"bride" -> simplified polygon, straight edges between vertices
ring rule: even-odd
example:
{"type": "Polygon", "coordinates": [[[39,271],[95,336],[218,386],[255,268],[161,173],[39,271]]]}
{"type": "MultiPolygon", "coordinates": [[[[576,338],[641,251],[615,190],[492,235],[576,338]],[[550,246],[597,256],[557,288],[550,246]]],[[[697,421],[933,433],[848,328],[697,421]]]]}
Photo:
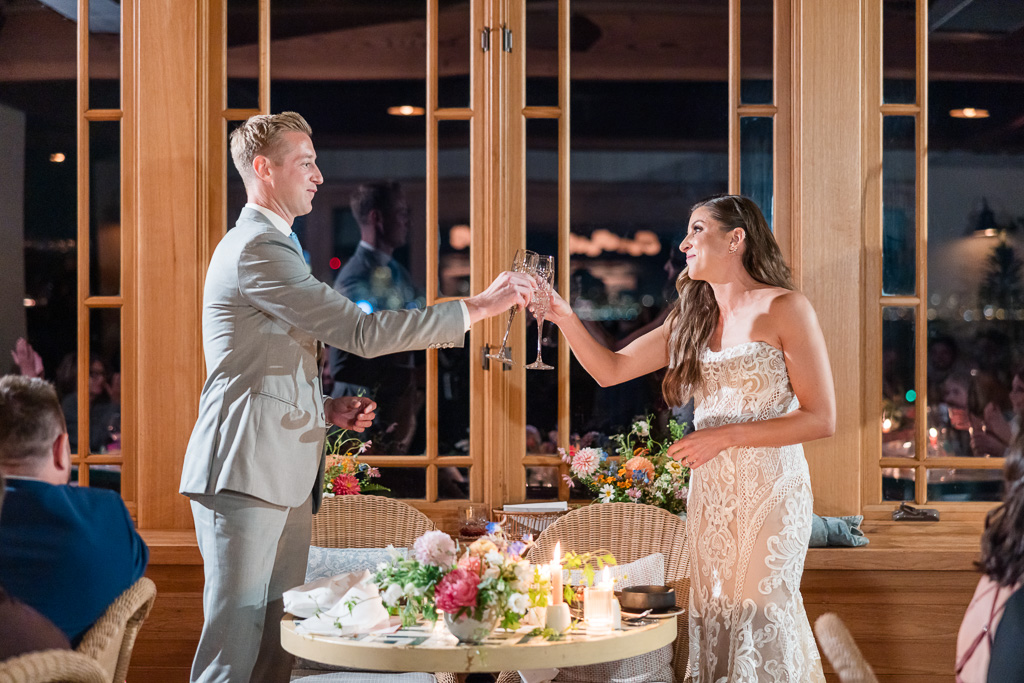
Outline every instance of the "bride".
{"type": "Polygon", "coordinates": [[[836,424],[833,382],[823,336],[811,305],[792,285],[789,270],[758,206],[748,198],[721,194],[699,202],[692,208],[687,234],[680,246],[687,263],[676,283],[680,298],[664,324],[615,353],[593,339],[563,299],[554,293],[547,318],[559,326],[583,367],[603,386],[617,384],[668,366],[662,389],[669,404],[679,405],[695,397],[695,431],[670,446],[670,455],[692,470],[688,507],[688,541],[691,560],[689,615],[690,668],[695,682],[825,681],[799,588],[811,528],[812,500],[808,470],[801,443],[832,435],[836,424]]]}

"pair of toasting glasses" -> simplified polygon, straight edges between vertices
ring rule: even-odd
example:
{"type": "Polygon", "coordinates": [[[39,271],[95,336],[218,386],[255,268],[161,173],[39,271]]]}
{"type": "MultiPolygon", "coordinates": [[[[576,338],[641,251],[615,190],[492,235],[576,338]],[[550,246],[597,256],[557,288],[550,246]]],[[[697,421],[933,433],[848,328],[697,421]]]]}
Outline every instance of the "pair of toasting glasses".
{"type": "MultiPolygon", "coordinates": [[[[519,249],[515,255],[511,269],[514,272],[529,274],[537,280],[538,285],[533,295],[531,305],[538,323],[537,344],[537,356],[535,361],[525,367],[532,370],[551,370],[555,368],[543,362],[541,357],[542,335],[544,320],[549,308],[555,269],[555,261],[553,256],[541,255],[531,250],[519,249]]],[[[513,321],[518,308],[514,306],[510,310],[505,335],[497,353],[488,353],[487,357],[501,362],[507,365],[515,365],[506,346],[513,321]]]]}

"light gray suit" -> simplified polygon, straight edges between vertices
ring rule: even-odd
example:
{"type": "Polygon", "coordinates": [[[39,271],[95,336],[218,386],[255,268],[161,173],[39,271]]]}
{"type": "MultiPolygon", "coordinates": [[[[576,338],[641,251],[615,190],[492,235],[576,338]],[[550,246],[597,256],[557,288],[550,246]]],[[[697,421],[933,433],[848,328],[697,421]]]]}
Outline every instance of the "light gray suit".
{"type": "Polygon", "coordinates": [[[319,365],[323,342],[367,357],[419,348],[461,346],[466,335],[462,304],[453,301],[421,310],[377,312],[369,316],[329,286],[313,278],[295,245],[257,211],[247,207],[214,252],[205,283],[202,326],[208,376],[200,400],[199,415],[186,452],[180,491],[190,497],[206,573],[204,592],[205,623],[192,673],[192,681],[288,681],[289,660],[277,642],[281,592],[303,581],[313,506],[319,507],[319,478],[326,427],[319,365]]]}

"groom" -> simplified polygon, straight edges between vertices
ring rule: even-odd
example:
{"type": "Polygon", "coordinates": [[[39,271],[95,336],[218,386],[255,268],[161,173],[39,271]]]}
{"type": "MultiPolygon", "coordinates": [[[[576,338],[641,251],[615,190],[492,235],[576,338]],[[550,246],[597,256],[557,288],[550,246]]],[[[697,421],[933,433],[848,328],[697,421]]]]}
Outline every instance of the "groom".
{"type": "Polygon", "coordinates": [[[202,323],[204,350],[208,376],[200,398],[199,414],[185,456],[180,492],[190,497],[199,548],[205,564],[204,623],[190,679],[203,682],[288,681],[291,659],[279,646],[283,591],[303,583],[313,514],[319,506],[324,435],[328,423],[362,432],[373,421],[375,404],[364,397],[324,398],[319,377],[323,343],[367,357],[413,349],[461,346],[471,323],[529,302],[534,285],[524,274],[502,273],[482,294],[417,310],[381,311],[370,315],[310,274],[291,226],[296,216],[309,214],[317,187],[323,182],[306,121],[294,112],[251,117],[231,133],[231,155],[246,187],[248,201],[237,222],[215,249],[205,283],[202,323]]]}

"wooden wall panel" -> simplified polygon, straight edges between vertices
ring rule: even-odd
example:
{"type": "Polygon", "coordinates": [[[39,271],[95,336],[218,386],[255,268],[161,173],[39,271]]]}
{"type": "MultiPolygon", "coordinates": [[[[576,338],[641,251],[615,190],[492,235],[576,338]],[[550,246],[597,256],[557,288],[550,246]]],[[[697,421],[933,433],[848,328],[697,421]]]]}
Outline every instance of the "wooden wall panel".
{"type": "Polygon", "coordinates": [[[797,0],[794,37],[796,78],[794,97],[794,265],[799,287],[813,304],[825,335],[835,381],[838,415],[835,437],[805,445],[815,498],[815,511],[821,515],[854,514],[859,511],[860,403],[864,359],[861,353],[861,303],[859,287],[861,272],[861,175],[859,170],[861,113],[861,0],[835,0],[831,2],[797,0]]]}
{"type": "Polygon", "coordinates": [[[150,565],[146,574],[156,583],[158,593],[154,607],[139,633],[133,652],[128,679],[150,683],[175,683],[188,680],[191,662],[196,650],[203,621],[202,605],[203,569],[201,565],[150,565]]]}
{"type": "Polygon", "coordinates": [[[138,524],[143,529],[185,529],[193,524],[186,499],[177,494],[185,448],[194,423],[204,370],[198,344],[202,279],[196,276],[200,254],[198,244],[198,147],[197,84],[199,80],[196,1],[156,0],[137,3],[134,32],[136,56],[134,80],[138,195],[135,220],[138,227],[136,285],[138,309],[136,340],[138,368],[138,416],[140,425],[138,443],[138,524]]]}

